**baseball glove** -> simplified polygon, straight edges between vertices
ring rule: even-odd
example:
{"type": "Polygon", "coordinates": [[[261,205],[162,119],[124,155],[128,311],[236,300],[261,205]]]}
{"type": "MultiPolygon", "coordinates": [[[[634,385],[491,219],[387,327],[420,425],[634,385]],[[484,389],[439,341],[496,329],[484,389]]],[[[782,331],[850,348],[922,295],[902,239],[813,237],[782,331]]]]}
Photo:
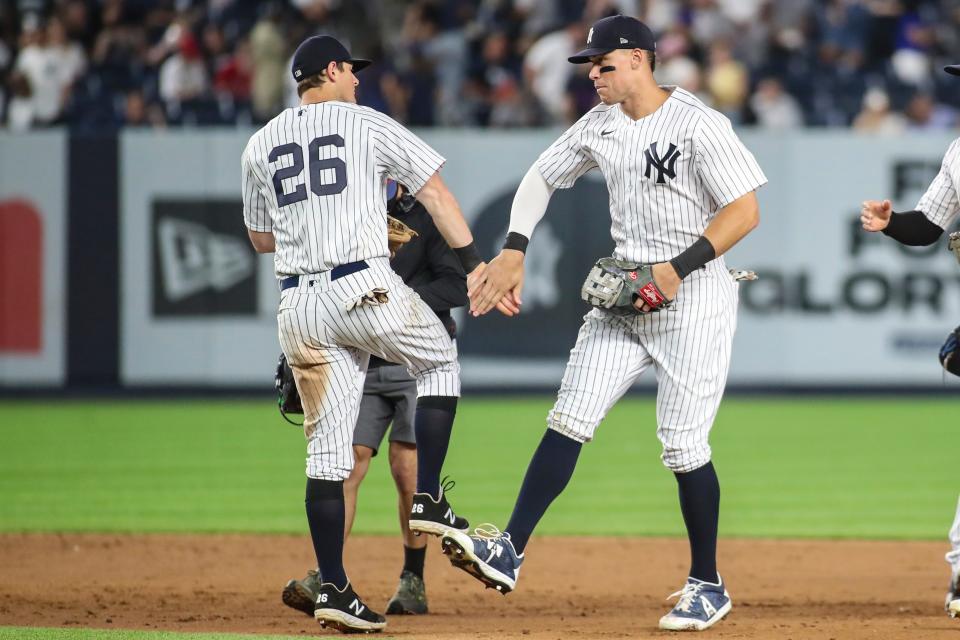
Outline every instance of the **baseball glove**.
{"type": "Polygon", "coordinates": [[[950,234],[948,247],[955,255],[959,263],[960,261],[960,231],[950,234]]]}
{"type": "Polygon", "coordinates": [[[628,315],[642,313],[633,306],[638,297],[651,307],[653,313],[669,307],[672,303],[659,288],[653,278],[651,265],[643,265],[608,257],[599,259],[589,273],[581,289],[582,299],[592,305],[618,315],[628,315]]]}
{"type": "Polygon", "coordinates": [[[292,370],[289,365],[285,355],[281,353],[277,366],[275,376],[275,386],[278,396],[278,407],[283,418],[288,422],[300,427],[304,423],[298,423],[287,417],[287,413],[294,414],[303,414],[302,403],[295,382],[292,370]]]}
{"type": "Polygon", "coordinates": [[[388,224],[387,228],[388,244],[391,259],[395,256],[397,250],[417,236],[417,232],[400,220],[388,215],[387,220],[388,224]]]}
{"type": "Polygon", "coordinates": [[[946,371],[958,376],[960,376],[960,345],[960,326],[958,326],[947,338],[940,351],[939,356],[940,363],[946,371]]]}

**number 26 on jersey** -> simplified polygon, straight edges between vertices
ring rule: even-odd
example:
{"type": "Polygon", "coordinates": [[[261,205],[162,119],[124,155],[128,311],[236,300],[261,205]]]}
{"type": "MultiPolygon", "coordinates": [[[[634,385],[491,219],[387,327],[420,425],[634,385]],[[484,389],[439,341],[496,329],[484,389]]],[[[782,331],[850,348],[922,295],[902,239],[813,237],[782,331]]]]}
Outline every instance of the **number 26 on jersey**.
{"type": "MultiPolygon", "coordinates": [[[[309,189],[317,196],[335,195],[343,191],[347,185],[346,163],[338,157],[320,158],[320,149],[326,146],[345,147],[344,137],[335,134],[316,138],[309,143],[307,156],[309,167],[309,189]],[[323,170],[333,170],[335,179],[331,182],[323,182],[323,170]]],[[[285,156],[291,156],[293,161],[291,165],[276,170],[272,178],[273,185],[279,207],[287,206],[307,199],[306,185],[302,183],[289,193],[284,190],[283,181],[300,175],[304,168],[304,156],[302,147],[298,143],[290,142],[273,148],[268,157],[269,162],[273,163],[285,156]]]]}

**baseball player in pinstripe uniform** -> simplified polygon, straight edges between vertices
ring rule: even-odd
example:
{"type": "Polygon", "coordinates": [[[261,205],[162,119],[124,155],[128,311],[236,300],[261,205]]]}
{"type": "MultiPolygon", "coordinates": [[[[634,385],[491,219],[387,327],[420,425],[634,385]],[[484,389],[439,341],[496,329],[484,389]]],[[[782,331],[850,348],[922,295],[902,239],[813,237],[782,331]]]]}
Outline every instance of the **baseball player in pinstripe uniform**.
{"type": "Polygon", "coordinates": [[[651,31],[634,17],[614,16],[598,21],[588,33],[587,48],[569,59],[574,63],[586,63],[601,101],[544,152],[523,179],[514,200],[507,240],[501,255],[468,276],[472,313],[480,315],[495,307],[508,316],[520,312],[524,249],[554,190],[571,187],[585,172],[598,167],[607,183],[616,261],[652,266],[652,285],[626,301],[626,314],[595,308],[586,315],[564,374],[557,401],[547,417],[548,428],[528,468],[511,518],[503,533],[491,526],[478,527],[474,536],[451,531],[441,541],[453,564],[505,593],[514,588],[529,537],[551,502],[562,492],[573,472],[582,444],[592,439],[605,414],[647,368],[653,367],[658,383],[656,414],[663,463],[675,474],[693,560],[676,606],[659,623],[666,630],[704,630],[719,621],[732,606],[715,564],[720,491],[707,439],[724,390],[736,320],[738,288],[721,255],[753,229],[760,220],[755,190],[766,182],[763,172],[732,130],[730,121],[681,88],[658,86],[653,75],[655,43],[651,31]]]}
{"type": "MultiPolygon", "coordinates": [[[[387,603],[386,614],[424,614],[429,611],[423,576],[427,539],[412,533],[408,525],[416,484],[416,440],[414,430],[414,417],[417,400],[417,382],[404,367],[371,355],[353,438],[354,467],[344,484],[345,512],[345,538],[349,536],[354,521],[360,486],[389,429],[390,433],[387,454],[391,471],[398,493],[404,551],[404,563],[397,590],[387,603]]],[[[450,310],[468,304],[465,275],[459,261],[436,228],[427,212],[404,187],[391,180],[388,185],[388,213],[409,226],[417,235],[404,245],[391,260],[391,267],[428,305],[447,329],[451,340],[455,339],[456,325],[450,310]]],[[[313,616],[319,589],[319,578],[317,570],[310,570],[303,580],[290,580],[282,590],[283,603],[313,616]]]]}
{"type": "Polygon", "coordinates": [[[344,501],[343,483],[354,467],[352,441],[370,354],[406,366],[417,381],[418,401],[414,427],[418,446],[417,492],[412,503],[410,530],[438,535],[468,527],[465,520],[455,515],[440,486],[440,473],[448,445],[460,389],[459,368],[454,347],[441,321],[390,267],[387,242],[386,191],[389,177],[407,186],[421,201],[468,274],[482,264],[459,206],[437,173],[445,160],[419,138],[387,116],[356,104],[356,75],[369,61],[352,58],[342,43],[327,35],[305,39],[293,56],[292,71],[302,103],[282,112],[252,136],[242,156],[244,216],[251,241],[258,252],[273,252],[281,290],[278,318],[280,344],[292,369],[303,404],[308,445],[306,511],[321,579],[314,615],[320,623],[345,631],[380,631],[386,619],[371,610],[354,591],[343,568],[344,501]]]}
{"type": "MultiPolygon", "coordinates": [[[[939,172],[917,204],[915,210],[897,213],[892,211],[892,203],[888,200],[868,200],[863,203],[861,211],[861,222],[864,229],[870,232],[880,232],[903,244],[911,246],[929,246],[938,241],[946,230],[955,223],[960,215],[960,139],[956,139],[947,150],[939,172]]],[[[945,609],[952,618],[960,615],[960,502],[958,502],[955,518],[948,535],[952,549],[946,555],[946,561],[951,565],[951,579],[945,602],[945,609]]],[[[954,233],[950,243],[960,261],[960,238],[954,233]]],[[[960,65],[951,65],[944,68],[947,73],[960,76],[960,65]]],[[[944,367],[949,369],[947,361],[943,361],[944,367]]]]}

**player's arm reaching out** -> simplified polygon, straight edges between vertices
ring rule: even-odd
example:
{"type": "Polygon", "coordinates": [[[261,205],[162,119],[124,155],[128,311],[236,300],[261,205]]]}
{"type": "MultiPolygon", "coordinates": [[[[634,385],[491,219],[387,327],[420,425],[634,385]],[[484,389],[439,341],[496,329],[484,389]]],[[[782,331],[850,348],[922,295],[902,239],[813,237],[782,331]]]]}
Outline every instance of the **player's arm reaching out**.
{"type": "MultiPolygon", "coordinates": [[[[519,312],[523,279],[523,263],[527,241],[534,227],[543,216],[553,191],[534,165],[526,174],[516,194],[511,212],[510,233],[504,249],[479,275],[483,276],[482,286],[477,285],[474,275],[467,281],[471,291],[471,313],[481,316],[495,306],[506,315],[511,316],[519,312]]],[[[703,236],[686,250],[668,262],[656,264],[652,268],[652,273],[659,288],[670,299],[674,298],[684,277],[729,250],[759,224],[759,207],[755,192],[750,191],[731,202],[720,210],[704,231],[703,236]]],[[[645,312],[650,309],[638,299],[638,309],[645,312]]]]}
{"type": "Polygon", "coordinates": [[[891,200],[868,200],[862,203],[860,219],[864,230],[871,232],[881,232],[899,242],[911,246],[927,246],[936,242],[941,236],[944,229],[929,220],[922,211],[911,211],[899,213],[893,213],[891,200]]]}
{"type": "Polygon", "coordinates": [[[512,204],[509,229],[507,240],[501,253],[488,264],[483,266],[468,276],[468,288],[471,301],[471,313],[475,316],[485,314],[495,306],[503,315],[512,316],[520,312],[524,270],[524,260],[527,244],[537,223],[544,215],[554,189],[546,182],[535,163],[528,171],[517,190],[512,204]]]}
{"type": "Polygon", "coordinates": [[[898,213],[892,211],[892,203],[888,200],[868,200],[862,203],[860,219],[864,230],[871,232],[881,232],[903,244],[913,246],[926,246],[934,244],[950,226],[960,211],[960,199],[951,176],[951,167],[957,163],[960,155],[960,140],[954,142],[946,152],[939,172],[923,195],[913,211],[898,213]]]}
{"type": "Polygon", "coordinates": [[[437,172],[432,175],[415,195],[430,215],[440,233],[456,254],[468,275],[486,266],[474,244],[472,234],[464,218],[458,203],[437,172]]]}
{"type": "Polygon", "coordinates": [[[376,131],[380,142],[376,147],[378,162],[387,176],[406,186],[427,210],[439,232],[456,254],[467,274],[484,264],[473,242],[473,237],[456,200],[439,175],[439,171],[445,161],[443,157],[418,137],[388,116],[371,111],[368,116],[372,124],[372,130],[376,131]]]}

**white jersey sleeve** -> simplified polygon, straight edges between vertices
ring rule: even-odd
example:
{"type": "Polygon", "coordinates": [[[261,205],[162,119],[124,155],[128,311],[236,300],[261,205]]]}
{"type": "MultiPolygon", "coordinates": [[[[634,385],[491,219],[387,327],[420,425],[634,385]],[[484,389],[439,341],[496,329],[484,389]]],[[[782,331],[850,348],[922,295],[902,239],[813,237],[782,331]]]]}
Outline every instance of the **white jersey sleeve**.
{"type": "Polygon", "coordinates": [[[718,112],[704,113],[696,134],[696,155],[695,159],[698,175],[715,203],[717,209],[722,208],[739,198],[767,183],[767,179],[752,154],[743,144],[733,130],[730,120],[718,112]]]}
{"type": "Polygon", "coordinates": [[[960,138],[952,143],[945,155],[939,172],[916,206],[916,210],[923,212],[929,220],[943,229],[949,228],[960,211],[960,201],[953,178],[955,171],[960,168],[960,138]]]}
{"type": "Polygon", "coordinates": [[[371,130],[379,133],[379,139],[375,145],[377,165],[390,177],[402,184],[413,194],[418,193],[424,185],[445,163],[445,158],[421,139],[391,118],[374,111],[371,120],[371,130]]]}
{"type": "Polygon", "coordinates": [[[242,169],[242,187],[244,220],[247,227],[253,231],[262,232],[273,232],[273,227],[268,202],[263,193],[261,183],[254,170],[253,162],[250,157],[251,151],[249,147],[244,152],[241,159],[242,169]]]}
{"type": "Polygon", "coordinates": [[[582,143],[583,132],[591,115],[590,112],[572,126],[541,154],[536,162],[537,167],[546,182],[555,189],[564,189],[572,187],[576,180],[590,170],[598,166],[591,153],[582,143]]]}

